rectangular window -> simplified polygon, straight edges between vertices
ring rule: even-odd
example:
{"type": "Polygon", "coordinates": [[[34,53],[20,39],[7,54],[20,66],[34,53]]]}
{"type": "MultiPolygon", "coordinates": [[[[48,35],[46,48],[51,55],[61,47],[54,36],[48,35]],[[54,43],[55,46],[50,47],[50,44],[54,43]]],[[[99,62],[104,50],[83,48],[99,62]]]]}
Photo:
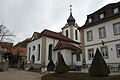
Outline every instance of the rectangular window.
{"type": "Polygon", "coordinates": [[[117,7],[113,9],[114,14],[118,13],[119,12],[119,8],[117,7]]]}
{"type": "Polygon", "coordinates": [[[87,41],[92,41],[93,39],[92,31],[88,31],[87,34],[87,41]]]}
{"type": "Polygon", "coordinates": [[[80,61],[80,54],[76,54],[76,61],[80,61]]]}
{"type": "Polygon", "coordinates": [[[107,46],[103,46],[105,47],[101,47],[101,53],[103,57],[104,58],[108,58],[108,50],[107,46]]]}
{"type": "Polygon", "coordinates": [[[104,18],[104,13],[103,13],[101,14],[100,15],[100,19],[104,18]]]}
{"type": "Polygon", "coordinates": [[[92,48],[93,49],[88,49],[88,58],[89,60],[94,58],[94,49],[92,48]]]}
{"type": "Polygon", "coordinates": [[[120,44],[117,44],[116,47],[117,56],[120,57],[120,44]]]}
{"type": "Polygon", "coordinates": [[[105,38],[106,36],[106,32],[105,27],[101,27],[100,29],[99,27],[99,36],[100,40],[101,38],[105,38]]]}
{"type": "Polygon", "coordinates": [[[75,32],[75,39],[78,40],[78,33],[76,29],[75,32]]]}
{"type": "Polygon", "coordinates": [[[58,52],[58,61],[60,59],[61,53],[62,52],[58,52]]]}
{"type": "Polygon", "coordinates": [[[68,37],[68,30],[66,30],[66,37],[68,37]]]}
{"type": "Polygon", "coordinates": [[[90,24],[92,22],[92,18],[89,18],[88,21],[90,24]]]}
{"type": "Polygon", "coordinates": [[[114,33],[115,35],[120,34],[120,22],[118,23],[117,23],[113,25],[114,33]]]}

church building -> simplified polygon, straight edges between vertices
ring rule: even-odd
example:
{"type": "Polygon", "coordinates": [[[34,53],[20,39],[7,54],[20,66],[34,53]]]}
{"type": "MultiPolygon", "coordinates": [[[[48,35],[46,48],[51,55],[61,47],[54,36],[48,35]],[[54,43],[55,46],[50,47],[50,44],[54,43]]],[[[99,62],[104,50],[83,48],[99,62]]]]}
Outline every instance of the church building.
{"type": "Polygon", "coordinates": [[[75,20],[72,14],[72,10],[70,7],[70,15],[65,26],[62,28],[62,32],[56,32],[49,30],[46,29],[41,32],[34,32],[29,43],[27,45],[27,63],[31,65],[37,65],[35,66],[39,65],[39,66],[44,64],[45,68],[47,66],[49,61],[52,59],[55,65],[58,61],[58,59],[61,54],[62,54],[65,61],[67,65],[74,67],[81,67],[82,65],[82,53],[80,39],[80,34],[78,29],[76,28],[80,27],[75,22],[75,20]]]}

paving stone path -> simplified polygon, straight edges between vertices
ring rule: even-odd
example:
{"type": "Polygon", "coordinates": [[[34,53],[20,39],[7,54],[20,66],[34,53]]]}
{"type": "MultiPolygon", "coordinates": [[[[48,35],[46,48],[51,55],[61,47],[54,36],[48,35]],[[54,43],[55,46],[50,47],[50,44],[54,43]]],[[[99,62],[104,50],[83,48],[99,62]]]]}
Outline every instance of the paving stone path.
{"type": "Polygon", "coordinates": [[[17,70],[12,70],[11,68],[11,70],[3,72],[0,72],[0,80],[41,80],[41,78],[42,74],[38,73],[25,71],[17,70]]]}

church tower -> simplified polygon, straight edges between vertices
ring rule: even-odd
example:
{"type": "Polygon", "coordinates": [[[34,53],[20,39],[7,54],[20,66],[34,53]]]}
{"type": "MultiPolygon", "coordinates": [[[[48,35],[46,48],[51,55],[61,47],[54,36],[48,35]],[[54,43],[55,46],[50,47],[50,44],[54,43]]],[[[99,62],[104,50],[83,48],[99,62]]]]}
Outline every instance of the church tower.
{"type": "Polygon", "coordinates": [[[78,29],[76,28],[80,27],[76,24],[78,23],[75,23],[75,20],[72,14],[72,5],[70,5],[70,15],[68,19],[67,18],[67,23],[66,24],[62,29],[62,34],[71,39],[75,41],[80,42],[80,33],[78,29]]]}

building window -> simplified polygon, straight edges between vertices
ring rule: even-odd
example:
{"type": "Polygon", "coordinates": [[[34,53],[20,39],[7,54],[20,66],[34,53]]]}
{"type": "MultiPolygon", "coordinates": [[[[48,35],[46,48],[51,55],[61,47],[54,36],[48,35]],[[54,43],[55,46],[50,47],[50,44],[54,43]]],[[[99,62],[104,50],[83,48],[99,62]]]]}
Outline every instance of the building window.
{"type": "Polygon", "coordinates": [[[117,44],[116,47],[117,56],[120,57],[120,44],[117,44]]]}
{"type": "Polygon", "coordinates": [[[88,21],[90,24],[92,22],[92,18],[89,18],[88,21]]]}
{"type": "Polygon", "coordinates": [[[58,60],[59,61],[61,55],[61,51],[60,53],[59,51],[57,56],[59,57],[57,58],[58,60]]]}
{"type": "Polygon", "coordinates": [[[66,30],[66,37],[68,37],[68,30],[66,30]]]}
{"type": "Polygon", "coordinates": [[[117,7],[113,9],[114,14],[118,13],[119,12],[119,8],[117,7]]]}
{"type": "Polygon", "coordinates": [[[30,60],[31,48],[29,46],[29,50],[28,54],[29,52],[28,59],[29,60],[30,60]]]}
{"type": "Polygon", "coordinates": [[[103,13],[101,14],[100,15],[100,19],[104,18],[104,13],[103,13]]]}
{"type": "Polygon", "coordinates": [[[40,44],[38,44],[38,60],[40,60],[40,44]]]}
{"type": "Polygon", "coordinates": [[[35,50],[35,46],[33,46],[33,52],[35,50]]]}
{"type": "Polygon", "coordinates": [[[104,58],[108,58],[108,50],[107,46],[103,46],[105,47],[101,47],[101,53],[103,57],[104,58]]]}
{"type": "Polygon", "coordinates": [[[99,27],[99,36],[100,40],[101,38],[105,38],[106,36],[106,32],[105,27],[101,27],[100,29],[99,27]]]}
{"type": "Polygon", "coordinates": [[[52,44],[50,44],[49,46],[49,50],[48,54],[49,52],[48,59],[49,60],[53,59],[52,58],[52,44]]]}
{"type": "Polygon", "coordinates": [[[117,23],[113,25],[114,33],[115,35],[120,34],[120,22],[118,23],[117,23]]]}
{"type": "Polygon", "coordinates": [[[75,39],[78,40],[78,33],[76,29],[75,32],[75,39]]]}
{"type": "Polygon", "coordinates": [[[76,61],[80,61],[81,57],[80,59],[80,54],[76,54],[76,61]]]}
{"type": "Polygon", "coordinates": [[[92,41],[93,39],[92,31],[88,31],[87,34],[87,41],[92,41]]]}
{"type": "Polygon", "coordinates": [[[92,48],[93,49],[88,49],[88,58],[89,60],[94,58],[94,49],[92,48]]]}

